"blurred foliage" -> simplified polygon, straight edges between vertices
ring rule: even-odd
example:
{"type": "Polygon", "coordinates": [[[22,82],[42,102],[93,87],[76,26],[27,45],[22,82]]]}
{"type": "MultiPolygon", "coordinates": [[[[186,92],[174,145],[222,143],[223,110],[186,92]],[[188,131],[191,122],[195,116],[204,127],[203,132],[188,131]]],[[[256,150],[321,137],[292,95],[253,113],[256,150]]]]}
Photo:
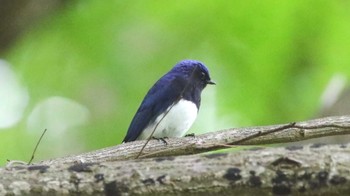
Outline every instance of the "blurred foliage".
{"type": "Polygon", "coordinates": [[[87,124],[71,128],[62,134],[50,138],[49,130],[38,150],[36,160],[76,153],[118,144],[123,139],[129,124],[143,97],[155,81],[171,68],[174,64],[183,59],[194,59],[202,61],[208,66],[217,85],[208,87],[203,91],[201,108],[198,118],[190,132],[202,133],[231,127],[261,125],[290,122],[309,119],[316,115],[320,106],[319,100],[323,90],[334,73],[341,73],[348,77],[350,73],[350,11],[350,1],[301,0],[291,1],[260,1],[256,0],[240,1],[152,1],[147,4],[143,1],[97,1],[87,0],[73,3],[64,10],[46,19],[21,38],[7,54],[5,59],[12,64],[22,83],[29,91],[30,101],[23,118],[19,124],[0,132],[0,150],[1,165],[5,159],[29,159],[32,149],[43,130],[28,130],[27,118],[38,103],[53,95],[68,98],[88,108],[91,115],[87,124]],[[59,146],[62,150],[55,150],[59,146]]]}

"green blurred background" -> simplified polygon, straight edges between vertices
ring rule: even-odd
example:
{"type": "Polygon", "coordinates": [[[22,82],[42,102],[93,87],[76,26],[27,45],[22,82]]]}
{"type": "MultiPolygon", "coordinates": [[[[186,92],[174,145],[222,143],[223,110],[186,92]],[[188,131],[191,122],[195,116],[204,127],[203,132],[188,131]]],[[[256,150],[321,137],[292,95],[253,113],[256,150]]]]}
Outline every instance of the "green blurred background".
{"type": "Polygon", "coordinates": [[[239,1],[118,1],[112,0],[100,1],[86,0],[84,1],[65,1],[56,9],[49,9],[46,14],[36,18],[35,22],[22,31],[1,54],[0,73],[0,112],[3,119],[0,123],[0,165],[6,164],[6,159],[15,160],[28,160],[37,141],[44,129],[48,130],[37,152],[35,161],[88,151],[119,144],[123,138],[130,122],[145,94],[155,81],[182,59],[195,59],[204,62],[210,70],[212,79],[216,81],[217,85],[207,87],[202,93],[202,105],[197,120],[189,132],[201,133],[234,127],[266,125],[311,119],[322,115],[322,96],[331,79],[342,82],[336,86],[346,86],[346,81],[350,74],[350,1],[331,0],[261,1],[257,0],[239,1]]]}

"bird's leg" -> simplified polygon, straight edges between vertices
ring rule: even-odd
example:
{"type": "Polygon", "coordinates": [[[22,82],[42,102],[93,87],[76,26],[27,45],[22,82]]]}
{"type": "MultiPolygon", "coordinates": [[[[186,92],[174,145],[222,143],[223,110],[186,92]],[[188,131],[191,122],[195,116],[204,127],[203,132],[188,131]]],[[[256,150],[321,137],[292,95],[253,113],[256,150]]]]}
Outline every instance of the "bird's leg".
{"type": "Polygon", "coordinates": [[[155,140],[162,141],[166,146],[168,144],[166,140],[164,140],[169,138],[167,137],[162,137],[158,138],[153,136],[152,139],[157,139],[155,140]]]}
{"type": "Polygon", "coordinates": [[[195,133],[188,133],[190,134],[187,134],[183,137],[195,137],[195,133]]]}

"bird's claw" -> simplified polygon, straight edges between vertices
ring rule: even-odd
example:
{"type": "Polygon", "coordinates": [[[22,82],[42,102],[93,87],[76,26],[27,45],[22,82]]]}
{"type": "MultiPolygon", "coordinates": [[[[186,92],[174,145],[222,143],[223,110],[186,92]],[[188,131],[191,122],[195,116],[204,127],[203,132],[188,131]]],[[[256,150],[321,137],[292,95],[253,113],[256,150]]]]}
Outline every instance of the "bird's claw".
{"type": "Polygon", "coordinates": [[[163,137],[159,138],[155,137],[152,137],[152,139],[157,139],[155,140],[162,141],[166,146],[168,144],[166,140],[164,140],[169,138],[167,137],[163,137]]]}
{"type": "Polygon", "coordinates": [[[187,134],[183,137],[195,137],[195,133],[188,133],[190,134],[187,134]]]}

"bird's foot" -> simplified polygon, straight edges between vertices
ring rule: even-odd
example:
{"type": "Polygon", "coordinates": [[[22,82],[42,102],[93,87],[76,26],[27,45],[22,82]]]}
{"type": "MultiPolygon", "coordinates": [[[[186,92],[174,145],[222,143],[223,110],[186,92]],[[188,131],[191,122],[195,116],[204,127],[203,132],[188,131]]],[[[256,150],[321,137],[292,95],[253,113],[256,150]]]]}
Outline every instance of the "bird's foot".
{"type": "Polygon", "coordinates": [[[195,137],[195,133],[188,133],[190,134],[187,134],[183,137],[195,137]]]}
{"type": "Polygon", "coordinates": [[[164,140],[169,138],[167,137],[163,137],[159,138],[155,137],[152,137],[152,139],[157,139],[155,140],[162,141],[166,146],[168,144],[166,140],[164,140]]]}

